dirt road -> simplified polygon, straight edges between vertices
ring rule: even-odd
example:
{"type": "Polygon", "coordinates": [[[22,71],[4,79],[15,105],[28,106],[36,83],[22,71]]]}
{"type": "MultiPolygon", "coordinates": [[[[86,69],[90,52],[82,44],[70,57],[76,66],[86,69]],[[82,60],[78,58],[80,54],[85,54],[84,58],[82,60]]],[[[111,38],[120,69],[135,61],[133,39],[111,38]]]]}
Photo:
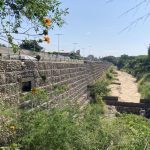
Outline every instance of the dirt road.
{"type": "Polygon", "coordinates": [[[137,82],[136,84],[136,79],[134,77],[127,73],[126,72],[116,71],[117,72],[116,79],[118,80],[112,81],[114,82],[110,85],[111,91],[111,95],[113,96],[117,96],[119,97],[119,101],[129,102],[133,102],[136,103],[140,102],[140,98],[141,96],[139,92],[138,91],[137,82]]]}

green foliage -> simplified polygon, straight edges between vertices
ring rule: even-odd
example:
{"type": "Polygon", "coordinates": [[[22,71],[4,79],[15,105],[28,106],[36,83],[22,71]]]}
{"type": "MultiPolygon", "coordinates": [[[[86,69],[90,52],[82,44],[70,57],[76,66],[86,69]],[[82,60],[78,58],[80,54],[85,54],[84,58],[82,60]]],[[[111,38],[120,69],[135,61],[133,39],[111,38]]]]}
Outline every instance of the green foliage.
{"type": "MultiPolygon", "coordinates": [[[[150,71],[150,62],[147,56],[142,55],[140,56],[134,56],[122,55],[122,56],[118,58],[119,57],[113,58],[117,60],[116,61],[115,63],[112,63],[117,66],[120,69],[124,70],[133,75],[139,79],[144,75],[142,74],[150,71]]],[[[112,62],[111,60],[110,62],[112,62]]],[[[109,62],[109,59],[108,60],[109,62]]]]}
{"type": "Polygon", "coordinates": [[[17,122],[16,120],[18,116],[18,112],[16,107],[9,107],[11,106],[5,103],[5,102],[1,100],[0,103],[0,147],[6,145],[4,146],[12,145],[12,144],[15,140],[16,136],[15,127],[17,126],[17,122]],[[12,128],[13,127],[15,128],[12,128]]]}
{"type": "Polygon", "coordinates": [[[126,62],[129,58],[129,56],[127,55],[121,55],[121,56],[118,61],[117,66],[120,70],[123,66],[124,66],[126,62]]]}
{"type": "Polygon", "coordinates": [[[103,61],[107,61],[115,65],[119,64],[118,63],[118,58],[113,56],[106,56],[108,57],[103,57],[102,59],[103,61]]]}
{"type": "Polygon", "coordinates": [[[143,76],[143,74],[148,72],[149,71],[150,71],[149,65],[149,61],[148,61],[147,57],[141,56],[137,56],[139,57],[131,58],[125,62],[125,65],[123,67],[125,70],[139,79],[143,76]]]}
{"type": "Polygon", "coordinates": [[[78,107],[70,107],[60,110],[62,109],[55,109],[47,111],[37,111],[28,113],[24,112],[22,112],[22,114],[19,120],[20,126],[22,131],[23,131],[21,135],[18,137],[18,141],[22,146],[21,148],[25,150],[27,149],[38,150],[44,149],[47,150],[51,149],[55,150],[78,149],[84,150],[89,149],[96,149],[96,147],[104,147],[104,146],[107,142],[107,136],[105,137],[106,132],[101,129],[101,119],[100,121],[101,108],[99,104],[91,104],[93,105],[88,105],[84,111],[85,112],[80,112],[78,107]]]}
{"type": "Polygon", "coordinates": [[[100,80],[96,81],[96,83],[90,86],[89,87],[90,94],[94,101],[96,99],[97,95],[100,96],[105,96],[109,94],[110,90],[108,87],[109,83],[107,80],[100,80]]]}
{"type": "Polygon", "coordinates": [[[142,98],[146,99],[150,99],[150,82],[146,83],[147,82],[143,83],[143,84],[139,86],[139,90],[142,96],[142,98]]]}
{"type": "MultiPolygon", "coordinates": [[[[139,79],[139,91],[144,99],[150,99],[150,73],[149,75],[150,69],[150,61],[149,56],[142,55],[140,56],[133,56],[123,55],[119,58],[115,58],[118,59],[117,66],[118,68],[123,70],[126,71],[131,74],[137,78],[138,81],[139,79]]],[[[150,46],[148,49],[148,54],[150,50],[150,46]]],[[[109,77],[108,73],[107,76],[108,77],[109,77]]]]}
{"type": "Polygon", "coordinates": [[[21,124],[23,132],[23,134],[19,139],[19,140],[21,143],[23,149],[32,149],[39,150],[43,149],[47,150],[52,149],[68,149],[72,139],[70,137],[74,135],[76,138],[75,127],[74,129],[75,126],[73,121],[70,115],[69,117],[66,111],[56,110],[52,110],[49,112],[33,112],[29,114],[24,114],[24,117],[21,118],[21,124]]]}
{"type": "Polygon", "coordinates": [[[62,84],[64,85],[55,85],[54,84],[53,89],[56,94],[60,94],[63,93],[69,89],[67,88],[69,88],[67,84],[62,84]]]}
{"type": "Polygon", "coordinates": [[[150,147],[150,131],[149,124],[150,126],[150,121],[142,117],[134,115],[120,115],[122,116],[115,119],[110,127],[110,133],[112,137],[112,144],[110,147],[111,150],[136,150],[149,149],[150,147]]]}
{"type": "Polygon", "coordinates": [[[27,93],[23,96],[21,96],[23,97],[19,100],[23,102],[26,101],[31,101],[31,107],[32,107],[42,104],[43,102],[47,102],[49,100],[47,91],[43,89],[39,89],[33,88],[32,91],[27,93]]]}
{"type": "MultiPolygon", "coordinates": [[[[141,116],[132,115],[128,115],[124,114],[112,119],[104,116],[104,104],[100,96],[96,96],[96,103],[89,104],[82,110],[76,105],[72,106],[67,104],[66,107],[61,109],[60,108],[56,108],[49,110],[40,110],[38,109],[30,112],[23,110],[18,110],[19,115],[15,118],[15,124],[17,127],[17,132],[13,135],[11,140],[7,143],[1,143],[0,147],[14,149],[18,150],[18,148],[25,150],[60,150],[68,150],[72,149],[76,150],[98,150],[96,149],[105,150],[109,149],[112,150],[135,150],[150,149],[150,121],[145,118],[141,116]]],[[[9,126],[4,127],[8,130],[9,126]]],[[[2,140],[0,138],[0,143],[2,140]]]]}
{"type": "Polygon", "coordinates": [[[14,143],[8,146],[0,147],[1,150],[20,150],[18,145],[14,143]]]}
{"type": "Polygon", "coordinates": [[[21,44],[20,43],[20,48],[29,50],[39,52],[44,48],[40,46],[36,40],[23,40],[21,44]]]}
{"type": "Polygon", "coordinates": [[[113,68],[110,68],[103,78],[98,80],[93,84],[88,86],[89,92],[90,90],[90,95],[94,101],[97,99],[97,95],[99,97],[100,95],[100,97],[109,95],[110,91],[111,91],[108,87],[111,82],[114,78],[113,73],[112,75],[113,71],[113,68]]]}
{"type": "Polygon", "coordinates": [[[86,58],[88,60],[93,61],[97,58],[93,55],[88,55],[86,58]]]}
{"type": "Polygon", "coordinates": [[[139,80],[139,84],[141,85],[145,83],[146,82],[150,82],[150,73],[146,73],[148,74],[144,74],[142,78],[139,80]]]}
{"type": "Polygon", "coordinates": [[[33,36],[35,37],[41,35],[45,35],[44,31],[49,29],[53,29],[55,25],[59,26],[60,27],[64,24],[64,20],[62,18],[68,14],[68,9],[62,9],[60,0],[35,0],[23,0],[25,1],[19,0],[12,0],[14,1],[8,0],[1,0],[0,3],[1,28],[2,27],[1,33],[1,37],[0,39],[4,41],[9,43],[14,49],[13,45],[15,40],[17,40],[14,35],[21,35],[24,37],[29,38],[29,36],[33,38],[33,36]],[[52,24],[51,28],[47,28],[49,27],[42,21],[44,17],[50,18],[52,22],[52,24]],[[32,36],[31,32],[32,33],[34,34],[32,36]]]}
{"type": "Polygon", "coordinates": [[[74,52],[71,52],[69,56],[71,59],[81,59],[81,56],[78,54],[74,52]]]}
{"type": "Polygon", "coordinates": [[[150,58],[150,46],[149,44],[148,51],[148,58],[150,58]]]}
{"type": "Polygon", "coordinates": [[[19,119],[20,126],[22,133],[18,137],[18,142],[21,146],[21,149],[27,150],[29,149],[36,150],[40,150],[42,149],[47,150],[51,149],[56,150],[63,150],[70,149],[87,150],[91,149],[95,150],[99,149],[104,150],[108,149],[113,150],[140,150],[145,148],[150,149],[150,121],[142,117],[133,115],[123,115],[110,121],[110,118],[105,118],[102,111],[101,102],[99,103],[94,103],[87,105],[85,109],[81,112],[78,107],[70,107],[63,109],[56,109],[45,111],[38,111],[27,113],[23,111],[19,119]]]}
{"type": "Polygon", "coordinates": [[[148,73],[146,74],[143,75],[143,76],[139,81],[138,85],[139,91],[141,94],[142,98],[146,99],[150,99],[150,74],[148,73]]]}
{"type": "Polygon", "coordinates": [[[141,94],[144,99],[150,99],[150,81],[149,83],[145,83],[141,86],[140,90],[141,94]]]}
{"type": "MultiPolygon", "coordinates": [[[[99,110],[99,114],[104,114],[105,113],[105,107],[106,106],[101,96],[98,95],[96,96],[96,100],[95,102],[94,105],[90,105],[95,107],[100,107],[96,109],[99,110]]],[[[92,104],[92,103],[91,103],[92,104]]]]}
{"type": "Polygon", "coordinates": [[[106,74],[106,78],[110,81],[112,81],[114,78],[113,74],[111,72],[107,72],[106,74]]]}
{"type": "Polygon", "coordinates": [[[109,70],[110,73],[114,73],[114,67],[111,67],[109,70]]]}

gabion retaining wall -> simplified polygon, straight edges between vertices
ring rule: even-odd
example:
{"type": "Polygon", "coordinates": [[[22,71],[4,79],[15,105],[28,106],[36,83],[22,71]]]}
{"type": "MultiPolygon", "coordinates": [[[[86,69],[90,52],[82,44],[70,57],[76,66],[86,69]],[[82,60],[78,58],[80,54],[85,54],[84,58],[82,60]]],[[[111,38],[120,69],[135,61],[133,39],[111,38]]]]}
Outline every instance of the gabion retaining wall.
{"type": "Polygon", "coordinates": [[[57,62],[59,63],[53,62],[41,62],[23,61],[25,62],[19,61],[0,61],[0,99],[2,99],[10,103],[11,104],[18,104],[19,102],[19,96],[21,92],[22,94],[22,83],[30,81],[31,83],[31,87],[34,88],[34,87],[39,88],[43,88],[47,90],[51,96],[51,100],[55,102],[65,98],[72,100],[74,100],[78,99],[84,94],[87,92],[87,86],[98,78],[103,75],[103,74],[111,65],[111,64],[100,62],[89,62],[87,61],[83,63],[65,63],[57,62]],[[64,85],[64,84],[68,86],[69,88],[63,93],[59,94],[55,94],[52,87],[55,85],[64,85]],[[41,75],[46,77],[46,78],[45,82],[41,77],[41,75]]]}

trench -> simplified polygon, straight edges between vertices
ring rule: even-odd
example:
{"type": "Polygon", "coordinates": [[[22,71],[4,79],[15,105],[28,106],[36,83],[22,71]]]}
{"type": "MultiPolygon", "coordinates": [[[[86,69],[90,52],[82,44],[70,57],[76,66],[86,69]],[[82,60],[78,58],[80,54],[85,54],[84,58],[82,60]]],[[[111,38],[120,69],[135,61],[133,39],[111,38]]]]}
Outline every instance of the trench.
{"type": "Polygon", "coordinates": [[[148,117],[149,117],[149,112],[147,116],[147,111],[150,107],[150,106],[145,103],[141,103],[140,101],[141,95],[138,91],[138,83],[136,82],[136,78],[135,78],[131,75],[125,72],[121,71],[115,70],[113,74],[114,74],[114,79],[109,87],[111,91],[110,95],[108,96],[103,97],[108,108],[109,107],[111,110],[113,107],[113,111],[115,108],[117,112],[124,113],[130,113],[140,115],[140,114],[145,116],[148,117]]]}
{"type": "Polygon", "coordinates": [[[122,102],[126,102],[139,103],[140,101],[141,95],[138,91],[138,85],[136,81],[136,78],[135,78],[131,75],[125,72],[116,70],[115,73],[115,79],[109,87],[110,87],[111,91],[111,96],[116,96],[118,97],[118,101],[122,102]]]}

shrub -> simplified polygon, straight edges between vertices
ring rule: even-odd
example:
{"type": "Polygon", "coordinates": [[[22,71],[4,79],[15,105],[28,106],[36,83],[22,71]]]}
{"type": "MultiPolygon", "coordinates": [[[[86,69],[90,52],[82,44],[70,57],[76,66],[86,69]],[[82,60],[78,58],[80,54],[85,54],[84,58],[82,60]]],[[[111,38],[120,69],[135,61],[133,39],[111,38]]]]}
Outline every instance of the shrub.
{"type": "Polygon", "coordinates": [[[108,87],[109,83],[108,81],[104,80],[98,80],[96,83],[90,86],[89,87],[90,95],[93,99],[94,100],[95,100],[97,95],[101,96],[105,96],[109,94],[110,90],[108,87]]]}
{"type": "Polygon", "coordinates": [[[146,99],[150,99],[150,82],[147,82],[143,83],[143,84],[139,86],[139,90],[142,96],[142,98],[146,99]]]}
{"type": "Polygon", "coordinates": [[[30,101],[30,106],[27,106],[31,108],[36,106],[39,105],[40,105],[45,102],[49,101],[48,92],[46,90],[42,89],[33,88],[32,90],[24,95],[20,98],[20,102],[29,101],[30,101]]]}
{"type": "Polygon", "coordinates": [[[114,78],[112,73],[108,72],[106,74],[106,78],[110,81],[114,80],[112,79],[114,78]]]}
{"type": "Polygon", "coordinates": [[[49,149],[58,150],[74,149],[81,150],[98,150],[96,149],[104,150],[108,149],[113,150],[124,150],[128,149],[135,150],[140,150],[145,148],[149,149],[150,143],[150,131],[149,127],[150,125],[150,121],[142,117],[134,115],[127,115],[125,114],[113,119],[107,118],[102,115],[103,114],[100,103],[91,103],[93,104],[88,104],[84,111],[79,111],[79,108],[74,108],[56,109],[45,111],[36,111],[31,113],[27,113],[23,112],[19,120],[22,133],[18,138],[18,143],[22,145],[21,149],[28,150],[30,149],[35,150],[42,150],[40,149],[49,150],[49,149]]]}
{"type": "Polygon", "coordinates": [[[140,94],[141,92],[142,98],[146,99],[150,99],[150,74],[149,73],[144,75],[143,76],[140,80],[138,84],[138,87],[140,94]]]}
{"type": "Polygon", "coordinates": [[[126,115],[124,114],[114,120],[113,121],[113,122],[109,129],[111,130],[110,132],[112,141],[112,145],[109,148],[109,149],[114,150],[139,150],[150,149],[150,130],[149,125],[150,127],[150,121],[141,116],[133,115],[126,115]]]}
{"type": "Polygon", "coordinates": [[[55,94],[59,94],[63,93],[69,89],[67,88],[69,88],[67,84],[62,84],[64,85],[55,85],[54,84],[53,89],[55,93],[55,94]]]}
{"type": "Polygon", "coordinates": [[[0,148],[1,150],[1,146],[11,146],[9,145],[13,146],[12,143],[15,142],[16,136],[17,123],[16,118],[17,118],[19,114],[18,113],[17,108],[13,107],[9,107],[11,106],[7,104],[3,101],[0,101],[0,148]]]}
{"type": "Polygon", "coordinates": [[[150,149],[150,121],[146,119],[141,116],[123,114],[116,118],[108,118],[103,115],[103,103],[101,97],[97,96],[96,103],[89,104],[83,109],[85,110],[81,110],[76,106],[69,106],[61,109],[57,108],[49,110],[37,110],[30,112],[24,111],[20,111],[20,115],[16,120],[18,129],[16,133],[15,140],[11,141],[8,146],[14,149],[18,146],[24,150],[70,150],[98,150],[96,149],[104,150],[108,149],[113,150],[135,150],[150,149]],[[16,144],[12,144],[11,142],[16,142],[16,144]]]}
{"type": "Polygon", "coordinates": [[[145,73],[141,79],[140,78],[139,85],[145,84],[143,83],[147,82],[150,82],[150,73],[146,74],[145,73]]]}
{"type": "Polygon", "coordinates": [[[21,149],[28,150],[28,149],[37,150],[42,150],[40,149],[49,150],[49,149],[58,150],[76,149],[83,150],[94,149],[102,147],[106,147],[104,146],[107,145],[108,140],[107,133],[103,130],[101,128],[101,121],[100,116],[103,112],[102,108],[100,104],[102,99],[98,99],[96,100],[100,102],[96,104],[90,104],[85,108],[83,112],[79,111],[79,107],[70,107],[70,106],[62,109],[58,109],[56,108],[51,110],[45,111],[24,112],[24,110],[21,114],[21,115],[18,120],[21,131],[22,131],[20,135],[18,135],[18,142],[21,146],[22,145],[21,149]]]}

